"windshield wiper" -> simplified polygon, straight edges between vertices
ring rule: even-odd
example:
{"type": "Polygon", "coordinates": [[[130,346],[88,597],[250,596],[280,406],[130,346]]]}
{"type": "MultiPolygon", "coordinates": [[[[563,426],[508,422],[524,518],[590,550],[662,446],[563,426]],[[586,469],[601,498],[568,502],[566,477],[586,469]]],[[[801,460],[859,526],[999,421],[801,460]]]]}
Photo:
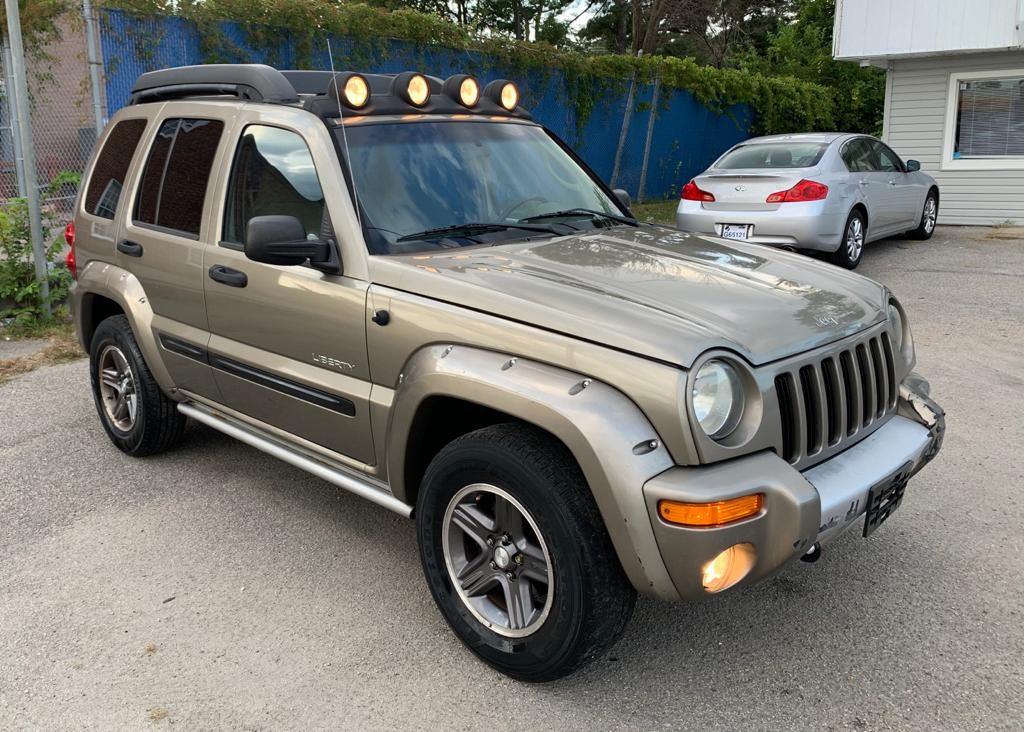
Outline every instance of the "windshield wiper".
{"type": "Polygon", "coordinates": [[[468,236],[472,234],[502,231],[513,229],[547,233],[559,236],[560,232],[550,226],[506,223],[474,223],[473,222],[435,228],[416,233],[405,235],[396,240],[400,242],[436,238],[448,235],[459,235],[468,236]]]}
{"type": "Polygon", "coordinates": [[[542,214],[532,216],[521,219],[522,222],[529,222],[561,217],[576,216],[589,216],[602,218],[633,226],[638,226],[637,220],[633,218],[585,208],[572,208],[563,210],[542,214]]]}

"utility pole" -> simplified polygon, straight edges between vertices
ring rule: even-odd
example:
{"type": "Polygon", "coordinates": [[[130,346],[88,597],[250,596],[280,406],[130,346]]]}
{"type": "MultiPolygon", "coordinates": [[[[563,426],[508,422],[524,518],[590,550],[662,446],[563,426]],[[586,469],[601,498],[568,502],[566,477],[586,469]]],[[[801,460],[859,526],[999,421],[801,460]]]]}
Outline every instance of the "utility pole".
{"type": "Polygon", "coordinates": [[[91,0],[83,0],[83,9],[87,49],[87,55],[91,89],[93,111],[97,140],[102,132],[104,125],[104,115],[102,107],[100,91],[100,75],[99,71],[101,63],[97,46],[93,12],[91,0]]]}
{"type": "Polygon", "coordinates": [[[638,203],[643,203],[645,199],[646,189],[646,183],[653,135],[657,113],[657,109],[660,86],[660,73],[655,79],[652,95],[651,108],[648,121],[638,194],[638,203]]]}
{"type": "Polygon", "coordinates": [[[12,95],[16,100],[17,127],[21,146],[30,223],[30,233],[36,277],[39,285],[45,315],[50,316],[48,272],[43,239],[39,190],[29,108],[24,49],[21,31],[18,0],[5,0],[7,24],[14,87],[12,95]]]}
{"type": "Polygon", "coordinates": [[[8,110],[8,127],[11,132],[12,143],[15,166],[18,196],[23,198],[27,197],[27,188],[25,179],[24,164],[22,153],[17,121],[17,100],[14,95],[13,64],[6,33],[2,37],[3,56],[0,60],[4,69],[4,80],[5,94],[8,110]]]}
{"type": "MultiPolygon", "coordinates": [[[[619,177],[623,153],[626,143],[634,106],[635,92],[639,70],[637,68],[634,72],[631,78],[620,134],[616,150],[610,182],[610,187],[615,188],[619,177]]],[[[637,51],[637,58],[640,59],[643,55],[643,50],[637,51]]]]}

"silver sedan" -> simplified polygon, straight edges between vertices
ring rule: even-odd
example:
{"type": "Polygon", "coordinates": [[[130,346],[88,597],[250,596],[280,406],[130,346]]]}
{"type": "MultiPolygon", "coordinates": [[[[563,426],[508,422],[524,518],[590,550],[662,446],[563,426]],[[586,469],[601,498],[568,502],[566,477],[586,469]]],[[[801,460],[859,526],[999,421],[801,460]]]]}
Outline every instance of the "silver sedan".
{"type": "Polygon", "coordinates": [[[832,262],[850,269],[857,267],[867,242],[902,233],[925,240],[933,234],[938,212],[939,190],[934,178],[920,171],[920,164],[914,160],[904,161],[883,142],[866,135],[831,133],[811,133],[752,138],[729,149],[705,171],[684,186],[676,215],[677,226],[685,230],[768,245],[814,250],[831,254],[832,262]]]}

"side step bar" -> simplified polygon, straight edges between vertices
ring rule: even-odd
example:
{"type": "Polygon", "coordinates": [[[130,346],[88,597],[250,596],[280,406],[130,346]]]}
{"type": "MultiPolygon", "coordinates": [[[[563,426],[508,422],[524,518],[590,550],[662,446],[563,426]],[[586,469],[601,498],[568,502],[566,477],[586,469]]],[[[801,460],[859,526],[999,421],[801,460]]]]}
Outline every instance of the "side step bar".
{"type": "Polygon", "coordinates": [[[268,454],[407,518],[411,516],[412,506],[404,503],[367,480],[356,475],[314,459],[280,442],[262,434],[258,430],[226,417],[194,403],[180,403],[177,410],[195,420],[268,454]]]}

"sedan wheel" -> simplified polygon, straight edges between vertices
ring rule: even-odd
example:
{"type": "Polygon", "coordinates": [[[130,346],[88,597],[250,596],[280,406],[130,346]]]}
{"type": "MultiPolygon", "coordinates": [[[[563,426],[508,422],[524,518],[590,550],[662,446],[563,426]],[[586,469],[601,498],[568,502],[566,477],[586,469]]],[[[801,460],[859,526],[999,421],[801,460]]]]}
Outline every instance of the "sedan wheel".
{"type": "Polygon", "coordinates": [[[922,211],[920,222],[917,228],[907,233],[908,238],[925,240],[930,238],[934,232],[937,223],[938,207],[938,197],[935,190],[931,190],[926,197],[922,211]]]}
{"type": "Polygon", "coordinates": [[[833,262],[839,266],[849,269],[854,269],[859,263],[863,253],[866,235],[866,227],[863,215],[859,210],[854,210],[849,215],[844,232],[844,236],[839,248],[833,256],[833,262]]]}
{"type": "Polygon", "coordinates": [[[929,196],[925,204],[924,213],[923,225],[926,233],[931,234],[934,230],[937,217],[937,203],[934,197],[929,196]]]}

